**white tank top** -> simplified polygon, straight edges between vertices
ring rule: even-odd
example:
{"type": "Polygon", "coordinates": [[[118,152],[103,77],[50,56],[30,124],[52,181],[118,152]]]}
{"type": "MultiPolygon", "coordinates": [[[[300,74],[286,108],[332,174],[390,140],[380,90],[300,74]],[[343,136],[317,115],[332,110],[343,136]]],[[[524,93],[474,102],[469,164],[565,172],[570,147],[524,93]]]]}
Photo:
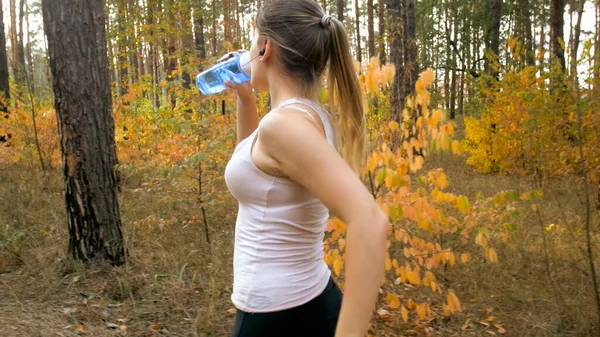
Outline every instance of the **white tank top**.
{"type": "MultiPolygon", "coordinates": [[[[225,169],[225,180],[228,188],[239,204],[238,214],[236,223],[233,265],[233,292],[231,298],[234,305],[241,310],[248,312],[267,312],[283,310],[304,304],[316,297],[325,289],[331,273],[323,258],[323,245],[324,233],[329,215],[327,207],[309,191],[301,185],[288,178],[272,176],[259,169],[254,163],[251,157],[251,151],[257,135],[258,129],[238,144],[225,169]]],[[[314,120],[308,111],[297,106],[298,104],[307,105],[317,112],[323,123],[328,143],[335,147],[334,142],[335,137],[329,114],[322,106],[306,99],[294,98],[281,103],[280,107],[296,104],[292,108],[306,112],[314,120]]]]}

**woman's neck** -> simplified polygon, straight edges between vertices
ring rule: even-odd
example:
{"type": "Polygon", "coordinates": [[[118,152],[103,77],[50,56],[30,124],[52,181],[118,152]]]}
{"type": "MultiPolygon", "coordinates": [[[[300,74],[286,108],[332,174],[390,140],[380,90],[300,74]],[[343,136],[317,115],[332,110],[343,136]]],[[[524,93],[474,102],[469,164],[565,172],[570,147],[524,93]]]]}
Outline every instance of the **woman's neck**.
{"type": "Polygon", "coordinates": [[[275,74],[269,78],[270,87],[269,88],[269,92],[271,99],[271,105],[273,108],[277,107],[287,100],[298,97],[301,98],[314,99],[314,97],[309,96],[304,93],[301,86],[298,82],[291,79],[290,77],[279,74],[275,74]]]}

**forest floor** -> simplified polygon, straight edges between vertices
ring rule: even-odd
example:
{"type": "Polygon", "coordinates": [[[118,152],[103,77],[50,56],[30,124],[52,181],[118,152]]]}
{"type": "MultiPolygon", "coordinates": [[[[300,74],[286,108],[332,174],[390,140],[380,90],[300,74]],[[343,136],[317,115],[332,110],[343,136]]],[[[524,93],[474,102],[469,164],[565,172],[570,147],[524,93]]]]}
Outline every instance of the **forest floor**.
{"type": "MultiPolygon", "coordinates": [[[[120,198],[128,261],[125,268],[102,266],[88,268],[68,258],[66,250],[68,242],[67,224],[60,170],[43,173],[25,167],[3,166],[0,177],[0,336],[228,336],[235,316],[230,300],[232,276],[232,254],[236,204],[232,199],[210,200],[206,204],[210,243],[206,239],[199,204],[194,192],[188,192],[176,179],[164,178],[155,172],[139,170],[124,173],[120,198]]],[[[499,262],[495,264],[467,264],[446,270],[442,278],[454,288],[462,303],[463,311],[448,318],[433,318],[425,329],[417,329],[409,323],[403,323],[398,312],[385,320],[376,314],[373,325],[373,336],[594,336],[600,331],[585,246],[583,195],[581,183],[570,176],[546,182],[539,214],[528,209],[521,210],[511,242],[498,248],[499,262]]],[[[428,157],[425,166],[445,169],[450,183],[449,191],[473,198],[477,192],[489,196],[504,190],[528,191],[538,187],[531,178],[479,174],[465,164],[465,157],[441,154],[428,157]]],[[[597,212],[594,208],[592,232],[600,233],[597,212]]],[[[596,233],[593,237],[597,254],[599,237],[596,233]]]]}

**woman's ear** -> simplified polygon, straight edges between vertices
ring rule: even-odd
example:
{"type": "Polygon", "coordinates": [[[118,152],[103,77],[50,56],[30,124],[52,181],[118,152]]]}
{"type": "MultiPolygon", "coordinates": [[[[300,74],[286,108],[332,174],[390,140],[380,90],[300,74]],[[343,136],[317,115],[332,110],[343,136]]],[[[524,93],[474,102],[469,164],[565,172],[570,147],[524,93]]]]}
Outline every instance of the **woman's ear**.
{"type": "Polygon", "coordinates": [[[266,39],[265,42],[265,44],[262,50],[261,51],[261,62],[264,62],[268,60],[272,55],[272,50],[273,46],[270,40],[271,39],[266,39]]]}

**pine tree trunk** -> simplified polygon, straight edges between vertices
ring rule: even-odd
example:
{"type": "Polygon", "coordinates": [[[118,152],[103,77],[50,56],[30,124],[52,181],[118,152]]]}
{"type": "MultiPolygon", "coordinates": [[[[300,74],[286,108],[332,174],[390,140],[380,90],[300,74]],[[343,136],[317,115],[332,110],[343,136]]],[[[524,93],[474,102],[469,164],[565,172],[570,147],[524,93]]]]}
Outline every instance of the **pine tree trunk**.
{"type": "MultiPolygon", "coordinates": [[[[595,15],[596,19],[595,28],[595,40],[594,61],[594,86],[596,89],[600,80],[600,0],[595,0],[595,15]]],[[[599,203],[600,201],[600,190],[599,192],[599,203]]]]}
{"type": "Polygon", "coordinates": [[[129,79],[130,81],[130,86],[137,82],[140,78],[140,66],[138,58],[138,38],[136,35],[136,28],[135,30],[137,11],[139,10],[137,4],[138,0],[129,0],[128,5],[128,24],[127,24],[129,40],[128,53],[129,63],[131,66],[131,70],[129,79]]]}
{"type": "MultiPolygon", "coordinates": [[[[456,70],[457,66],[457,61],[456,52],[453,52],[452,55],[451,66],[452,70],[451,74],[450,93],[450,109],[449,117],[452,121],[456,118],[456,110],[457,88],[457,74],[456,70]]],[[[456,43],[458,34],[458,17],[456,8],[452,10],[453,18],[453,25],[452,23],[453,36],[452,38],[456,43]]]]}
{"type": "Polygon", "coordinates": [[[202,1],[198,1],[195,10],[195,43],[199,58],[203,60],[206,58],[206,53],[204,37],[204,24],[203,3],[202,1]]]}
{"type": "MultiPolygon", "coordinates": [[[[154,114],[156,117],[159,106],[159,103],[157,91],[158,75],[157,40],[153,38],[149,40],[148,47],[148,61],[149,73],[151,74],[152,84],[152,98],[154,114]]],[[[155,12],[158,8],[156,0],[147,0],[147,10],[146,23],[151,29],[151,37],[156,30],[157,20],[155,17],[155,12]]]]}
{"type": "Polygon", "coordinates": [[[375,44],[374,21],[374,5],[373,0],[367,0],[368,20],[368,52],[369,58],[374,57],[375,55],[375,44]]]}
{"type": "MultiPolygon", "coordinates": [[[[116,85],[117,92],[121,93],[120,84],[117,79],[119,75],[117,68],[117,66],[114,61],[115,49],[114,51],[113,39],[108,38],[107,41],[107,49],[109,64],[109,78],[111,83],[115,83],[116,85]]],[[[106,16],[106,29],[109,33],[112,29],[112,23],[109,16],[106,16]]]]}
{"type": "Polygon", "coordinates": [[[577,55],[580,41],[581,23],[584,8],[585,4],[585,0],[580,0],[578,5],[578,9],[577,14],[578,15],[576,24],[574,30],[574,34],[572,42],[571,61],[571,74],[574,75],[577,70],[577,55]]]}
{"type": "MultiPolygon", "coordinates": [[[[445,43],[446,48],[445,53],[445,65],[443,85],[444,87],[444,98],[445,108],[448,112],[450,109],[450,73],[451,63],[450,63],[452,55],[451,45],[449,43],[445,43]]],[[[444,15],[444,20],[448,21],[452,20],[450,18],[448,6],[446,5],[444,15]]],[[[450,23],[450,27],[452,26],[450,23]]],[[[446,33],[449,34],[451,33],[446,33]]]]}
{"type": "Polygon", "coordinates": [[[19,9],[19,21],[18,44],[18,53],[19,71],[17,77],[19,78],[19,82],[23,83],[24,76],[26,72],[25,69],[25,59],[24,42],[24,38],[23,27],[25,11],[24,7],[25,3],[25,0],[20,0],[19,9]]]}
{"type": "Polygon", "coordinates": [[[385,13],[384,0],[378,0],[378,51],[379,57],[381,64],[385,64],[387,60],[386,59],[385,30],[386,32],[385,17],[385,13]]]}
{"type": "Polygon", "coordinates": [[[232,33],[231,29],[230,12],[230,1],[232,0],[222,0],[223,11],[224,21],[224,38],[226,42],[232,42],[232,33]]]}
{"type": "MultiPolygon", "coordinates": [[[[404,13],[404,22],[403,26],[404,30],[404,62],[405,66],[404,83],[404,96],[415,94],[415,84],[418,78],[419,68],[417,61],[418,52],[417,48],[415,18],[415,0],[405,0],[404,13]]],[[[404,100],[402,100],[402,108],[404,105],[404,100]]]]}
{"type": "Polygon", "coordinates": [[[16,0],[10,0],[9,4],[11,21],[10,31],[11,51],[12,56],[11,59],[11,64],[12,68],[13,76],[17,85],[19,85],[19,64],[18,60],[19,60],[18,48],[15,48],[15,46],[18,46],[17,23],[16,16],[16,0]]]}
{"type": "MultiPolygon", "coordinates": [[[[5,30],[2,1],[0,0],[0,96],[0,112],[7,113],[8,109],[10,96],[9,77],[8,62],[6,50],[5,30]]],[[[0,138],[5,137],[5,135],[0,135],[0,138]]],[[[2,117],[0,114],[0,118],[2,117]]]]}
{"type": "Polygon", "coordinates": [[[360,12],[359,7],[358,0],[354,0],[355,8],[355,12],[356,32],[357,54],[357,59],[361,64],[362,62],[362,50],[361,45],[360,24],[360,12]]]}
{"type": "Polygon", "coordinates": [[[127,92],[129,80],[128,79],[128,54],[127,49],[128,43],[127,39],[126,18],[127,9],[125,0],[119,0],[117,7],[117,55],[119,82],[119,86],[120,90],[118,94],[121,96],[127,92]]]}
{"type": "Polygon", "coordinates": [[[211,41],[212,47],[212,56],[216,56],[217,54],[217,41],[216,37],[217,35],[216,28],[217,30],[216,21],[216,15],[217,17],[216,8],[216,1],[212,1],[212,37],[211,41]]]}
{"type": "Polygon", "coordinates": [[[498,79],[499,74],[499,70],[496,64],[499,60],[499,45],[500,27],[502,11],[502,0],[491,0],[491,23],[489,29],[489,40],[488,45],[492,60],[487,60],[487,68],[488,72],[493,78],[498,79]]]}
{"type": "Polygon", "coordinates": [[[521,39],[524,44],[525,52],[525,58],[526,64],[531,66],[534,65],[535,57],[534,49],[533,44],[532,29],[531,18],[531,9],[530,11],[531,4],[530,0],[518,0],[518,19],[519,31],[521,39]]]}
{"type": "Polygon", "coordinates": [[[337,0],[337,19],[341,22],[345,21],[344,20],[345,2],[345,0],[337,0]]]}
{"type": "Polygon", "coordinates": [[[546,20],[545,9],[546,1],[542,1],[542,9],[540,12],[540,17],[541,15],[540,22],[540,33],[539,52],[540,56],[539,59],[539,63],[542,75],[544,73],[545,53],[545,44],[546,32],[545,34],[546,20]]]}
{"type": "Polygon", "coordinates": [[[117,159],[114,135],[114,124],[111,113],[111,100],[106,43],[104,0],[71,1],[67,0],[42,0],[44,29],[48,39],[49,62],[53,77],[53,84],[63,160],[66,192],[66,206],[68,218],[70,239],[69,244],[70,252],[73,257],[88,262],[99,260],[108,262],[114,265],[122,265],[126,262],[117,192],[118,186],[117,159]]]}
{"type": "MultiPolygon", "coordinates": [[[[184,8],[178,3],[176,13],[177,13],[180,29],[178,33],[180,40],[179,56],[178,58],[180,66],[184,65],[186,64],[190,54],[195,50],[194,39],[191,23],[191,12],[189,8],[184,8]]],[[[182,73],[182,86],[188,90],[191,86],[191,81],[192,83],[191,75],[187,69],[183,66],[182,73]]]]}
{"type": "MultiPolygon", "coordinates": [[[[27,42],[25,46],[25,51],[27,59],[27,63],[28,73],[24,75],[28,76],[29,89],[32,95],[36,97],[36,88],[34,80],[34,62],[32,52],[31,34],[27,34],[27,42]]],[[[25,21],[28,33],[30,31],[29,12],[29,6],[25,3],[25,21]]]]}
{"type": "Polygon", "coordinates": [[[562,70],[565,70],[565,60],[564,49],[562,43],[564,39],[564,24],[565,0],[550,0],[550,23],[551,27],[550,32],[551,58],[551,65],[554,61],[558,61],[562,70]]]}
{"type": "MultiPolygon", "coordinates": [[[[176,36],[173,36],[176,32],[168,32],[166,39],[166,50],[163,50],[165,79],[169,82],[172,82],[176,80],[175,72],[177,68],[177,45],[176,36]]],[[[170,25],[175,25],[176,20],[174,10],[174,0],[167,0],[165,4],[166,20],[170,25]]],[[[173,95],[171,95],[171,107],[175,106],[176,102],[176,97],[173,95]]],[[[167,97],[170,94],[169,89],[165,88],[167,97]]]]}
{"type": "Polygon", "coordinates": [[[239,1],[234,1],[235,7],[235,27],[236,35],[234,39],[235,43],[234,44],[234,50],[240,49],[241,47],[241,42],[242,40],[240,18],[239,1]]]}
{"type": "Polygon", "coordinates": [[[400,123],[405,99],[404,86],[404,67],[403,46],[404,34],[402,24],[403,17],[401,7],[402,7],[401,0],[393,0],[389,2],[388,13],[388,31],[391,43],[390,46],[390,50],[391,62],[396,66],[396,73],[393,81],[390,105],[391,103],[391,112],[392,119],[400,123]]]}

